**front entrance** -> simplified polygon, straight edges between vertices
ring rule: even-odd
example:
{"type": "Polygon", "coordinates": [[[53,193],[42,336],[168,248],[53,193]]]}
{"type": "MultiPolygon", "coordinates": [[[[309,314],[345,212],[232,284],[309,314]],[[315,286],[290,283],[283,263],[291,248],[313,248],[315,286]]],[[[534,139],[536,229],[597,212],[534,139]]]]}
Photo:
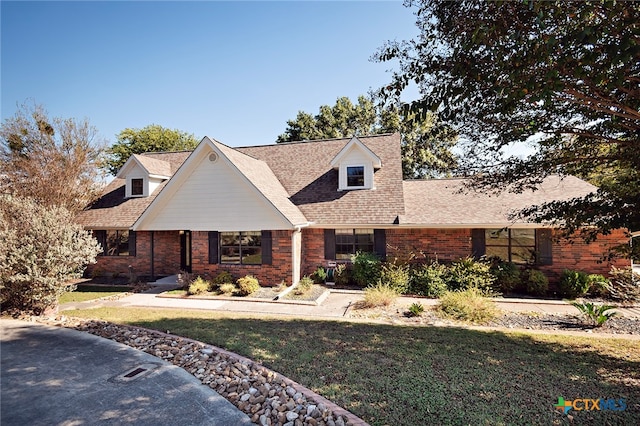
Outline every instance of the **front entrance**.
{"type": "Polygon", "coordinates": [[[180,267],[181,271],[192,273],[191,248],[191,232],[187,230],[183,231],[180,231],[180,267]]]}

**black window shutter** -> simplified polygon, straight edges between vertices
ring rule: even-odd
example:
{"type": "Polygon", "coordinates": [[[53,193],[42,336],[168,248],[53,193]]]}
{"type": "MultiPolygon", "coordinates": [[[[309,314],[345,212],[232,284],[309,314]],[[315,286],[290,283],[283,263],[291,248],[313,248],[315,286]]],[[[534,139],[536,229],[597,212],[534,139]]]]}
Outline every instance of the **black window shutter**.
{"type": "Polygon", "coordinates": [[[217,264],[219,257],[218,253],[219,241],[219,235],[218,231],[209,231],[208,235],[209,257],[209,264],[217,264]]]}
{"type": "Polygon", "coordinates": [[[536,241],[537,245],[536,249],[537,255],[537,264],[542,265],[550,265],[553,263],[552,254],[552,229],[536,229],[536,241]]]}
{"type": "Polygon", "coordinates": [[[385,229],[374,229],[374,251],[382,260],[386,260],[386,234],[385,229]]]}
{"type": "Polygon", "coordinates": [[[336,255],[335,248],[336,250],[335,230],[331,229],[324,229],[324,242],[325,260],[335,260],[336,255]]]}
{"type": "Polygon", "coordinates": [[[485,255],[486,251],[485,238],[485,229],[472,229],[472,254],[475,258],[479,258],[485,255]]]}
{"type": "Polygon", "coordinates": [[[136,232],[130,230],[129,233],[128,243],[129,245],[129,256],[136,256],[136,232]]]}
{"type": "Polygon", "coordinates": [[[263,230],[261,233],[262,262],[262,264],[268,265],[272,265],[272,231],[268,230],[263,230]]]}

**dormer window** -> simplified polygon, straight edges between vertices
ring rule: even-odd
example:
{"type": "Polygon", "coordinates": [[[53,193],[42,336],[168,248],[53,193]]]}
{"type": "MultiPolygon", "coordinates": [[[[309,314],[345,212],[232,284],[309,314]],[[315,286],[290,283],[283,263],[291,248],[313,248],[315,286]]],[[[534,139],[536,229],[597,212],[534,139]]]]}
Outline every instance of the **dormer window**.
{"type": "Polygon", "coordinates": [[[140,196],[144,195],[144,179],[140,178],[133,178],[135,179],[131,179],[131,195],[134,196],[140,196]]]}
{"type": "Polygon", "coordinates": [[[365,186],[365,166],[346,166],[347,176],[347,187],[352,188],[361,188],[365,186]]]}

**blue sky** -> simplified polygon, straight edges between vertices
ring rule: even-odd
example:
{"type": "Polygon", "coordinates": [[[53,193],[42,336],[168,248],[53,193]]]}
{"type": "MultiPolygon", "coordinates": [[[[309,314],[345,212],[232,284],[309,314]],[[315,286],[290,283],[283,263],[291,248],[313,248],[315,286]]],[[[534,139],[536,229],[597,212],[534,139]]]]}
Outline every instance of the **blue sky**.
{"type": "Polygon", "coordinates": [[[356,97],[389,82],[391,64],[373,63],[368,58],[387,40],[413,38],[417,33],[412,10],[402,6],[402,1],[306,2],[59,2],[1,1],[1,119],[13,116],[18,104],[30,98],[45,106],[51,116],[70,118],[88,118],[110,145],[114,142],[116,134],[125,128],[156,124],[193,133],[199,138],[208,135],[230,146],[260,145],[273,142],[299,110],[316,113],[320,105],[334,103],[339,96],[356,97]]]}

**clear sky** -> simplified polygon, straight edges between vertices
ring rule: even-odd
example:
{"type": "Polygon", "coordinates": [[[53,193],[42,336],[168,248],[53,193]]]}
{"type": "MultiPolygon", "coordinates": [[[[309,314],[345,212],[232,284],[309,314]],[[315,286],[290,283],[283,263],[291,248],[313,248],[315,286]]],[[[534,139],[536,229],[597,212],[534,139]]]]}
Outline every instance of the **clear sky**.
{"type": "Polygon", "coordinates": [[[193,133],[197,137],[210,136],[230,146],[271,144],[286,129],[286,120],[294,118],[299,110],[317,114],[320,105],[334,103],[339,96],[357,97],[390,81],[391,63],[373,63],[368,58],[387,40],[412,38],[418,33],[412,11],[397,1],[310,2],[306,1],[268,2],[168,2],[160,1],[128,2],[59,2],[1,1],[1,119],[13,116],[18,105],[31,98],[44,106],[51,116],[67,118],[88,118],[110,145],[121,130],[156,124],[193,133]]]}

